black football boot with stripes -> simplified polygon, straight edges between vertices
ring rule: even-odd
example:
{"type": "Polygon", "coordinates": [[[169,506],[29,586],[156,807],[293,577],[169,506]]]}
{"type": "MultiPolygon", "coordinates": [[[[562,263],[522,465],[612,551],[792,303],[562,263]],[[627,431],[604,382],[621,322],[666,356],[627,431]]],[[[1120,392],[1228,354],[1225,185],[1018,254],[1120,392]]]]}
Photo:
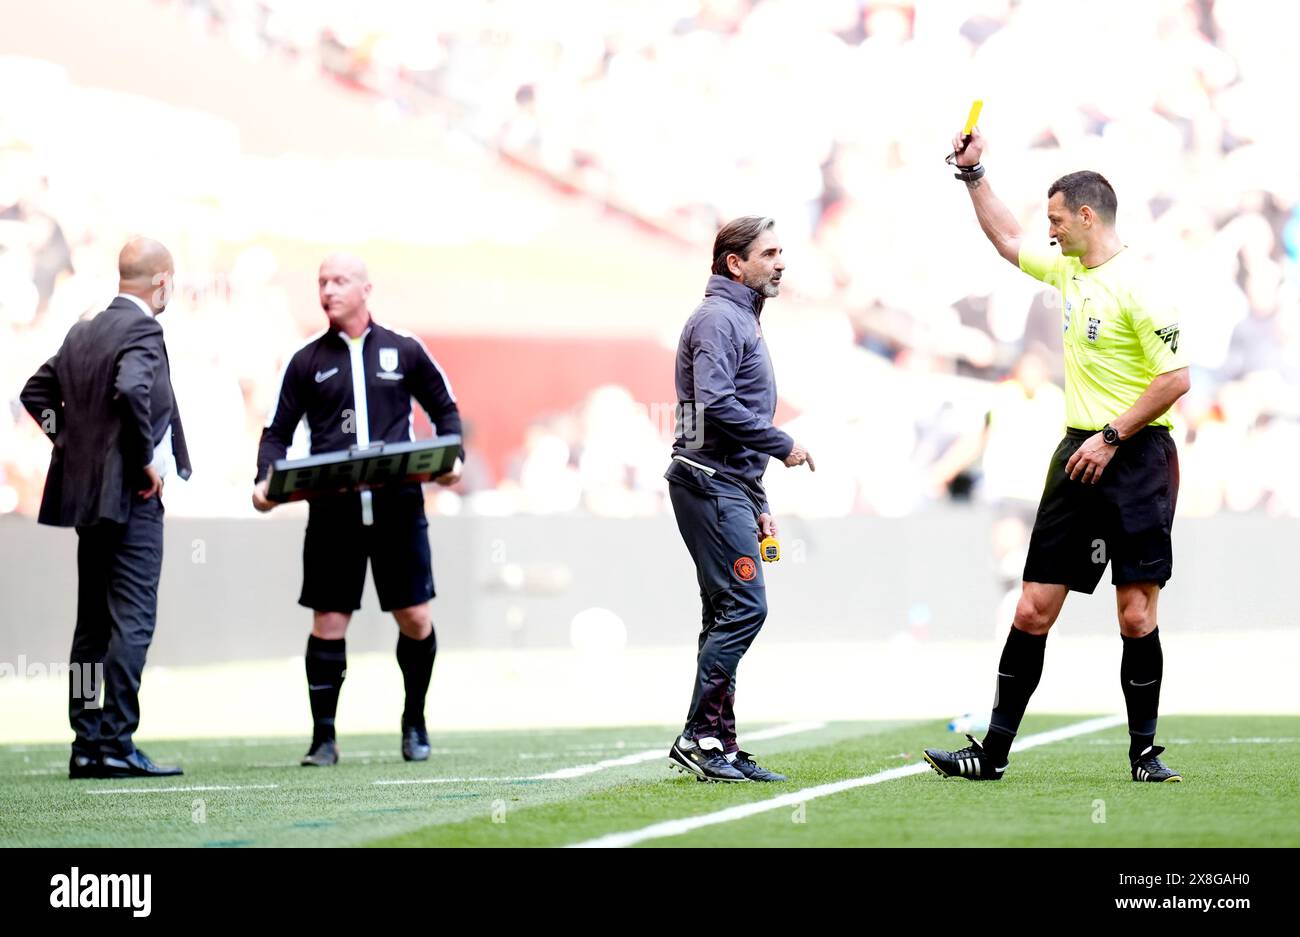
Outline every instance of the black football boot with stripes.
{"type": "Polygon", "coordinates": [[[693,775],[702,781],[721,783],[749,782],[749,778],[725,759],[722,742],[717,739],[708,737],[697,740],[687,739],[683,736],[678,738],[669,750],[669,766],[680,772],[693,775]]]}
{"type": "Polygon", "coordinates": [[[924,752],[925,759],[937,773],[945,777],[958,777],[973,780],[1001,780],[1007,765],[996,766],[981,744],[973,736],[967,735],[970,746],[954,752],[927,748],[924,752]]]}
{"type": "Polygon", "coordinates": [[[782,774],[764,768],[757,764],[750,753],[743,751],[738,751],[734,760],[729,763],[752,782],[767,782],[771,783],[788,781],[788,777],[782,774]]]}
{"type": "Polygon", "coordinates": [[[1131,773],[1133,781],[1144,782],[1182,782],[1182,776],[1165,765],[1158,756],[1166,750],[1161,746],[1152,746],[1145,749],[1142,754],[1131,762],[1131,773]]]}

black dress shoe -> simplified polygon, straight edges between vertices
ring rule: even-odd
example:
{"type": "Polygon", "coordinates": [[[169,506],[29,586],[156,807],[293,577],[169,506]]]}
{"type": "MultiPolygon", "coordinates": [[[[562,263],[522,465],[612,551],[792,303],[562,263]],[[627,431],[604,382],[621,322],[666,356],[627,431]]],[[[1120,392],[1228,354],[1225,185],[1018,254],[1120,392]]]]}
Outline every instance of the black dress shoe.
{"type": "Polygon", "coordinates": [[[181,776],[183,772],[179,766],[154,764],[142,751],[137,749],[125,756],[103,756],[101,764],[103,770],[99,777],[104,778],[124,778],[181,776]]]}
{"type": "Polygon", "coordinates": [[[80,753],[73,753],[70,759],[68,775],[70,779],[97,779],[104,778],[102,761],[96,756],[80,753]]]}

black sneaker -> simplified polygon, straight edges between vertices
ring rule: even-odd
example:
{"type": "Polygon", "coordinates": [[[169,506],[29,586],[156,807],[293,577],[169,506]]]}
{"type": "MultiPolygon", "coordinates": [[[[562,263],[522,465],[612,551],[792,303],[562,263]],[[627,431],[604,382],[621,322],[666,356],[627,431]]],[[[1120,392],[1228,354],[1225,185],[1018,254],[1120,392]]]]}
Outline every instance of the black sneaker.
{"type": "Polygon", "coordinates": [[[966,735],[971,744],[968,748],[952,752],[934,749],[926,749],[923,754],[926,760],[936,772],[945,777],[961,777],[973,780],[1000,780],[1008,765],[995,766],[979,741],[975,740],[973,736],[966,735]]]}
{"type": "Polygon", "coordinates": [[[405,761],[427,761],[431,751],[426,727],[422,724],[408,724],[403,721],[402,734],[402,755],[405,761]]]}
{"type": "Polygon", "coordinates": [[[1138,758],[1132,761],[1131,768],[1132,780],[1142,782],[1182,782],[1182,776],[1165,765],[1158,756],[1166,750],[1161,746],[1153,746],[1147,748],[1138,758]]]}
{"type": "Polygon", "coordinates": [[[789,780],[787,776],[766,769],[755,763],[751,754],[744,751],[737,751],[735,760],[730,764],[753,782],[784,782],[789,780]]]}
{"type": "Polygon", "coordinates": [[[722,742],[713,738],[705,738],[692,742],[679,737],[670,748],[669,763],[671,767],[681,772],[691,774],[704,781],[733,783],[749,781],[747,777],[724,759],[722,742]]]}
{"type": "Polygon", "coordinates": [[[300,765],[306,767],[320,767],[337,765],[339,758],[339,750],[336,740],[329,740],[314,741],[309,751],[300,761],[300,765]]]}

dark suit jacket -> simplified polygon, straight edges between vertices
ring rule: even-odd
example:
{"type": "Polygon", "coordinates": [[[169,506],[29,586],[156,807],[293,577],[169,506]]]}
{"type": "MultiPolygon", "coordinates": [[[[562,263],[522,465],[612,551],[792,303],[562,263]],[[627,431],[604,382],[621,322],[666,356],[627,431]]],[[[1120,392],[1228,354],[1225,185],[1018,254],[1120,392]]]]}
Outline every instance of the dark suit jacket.
{"type": "Polygon", "coordinates": [[[38,521],[55,526],[89,526],[106,521],[125,523],[132,493],[148,486],[143,470],[153,461],[155,444],[171,426],[173,451],[180,477],[189,478],[191,471],[183,429],[173,395],[162,329],[154,318],[128,299],[118,297],[101,313],[72,327],[59,351],[30,378],[20,396],[25,408],[50,436],[54,446],[38,521]]]}

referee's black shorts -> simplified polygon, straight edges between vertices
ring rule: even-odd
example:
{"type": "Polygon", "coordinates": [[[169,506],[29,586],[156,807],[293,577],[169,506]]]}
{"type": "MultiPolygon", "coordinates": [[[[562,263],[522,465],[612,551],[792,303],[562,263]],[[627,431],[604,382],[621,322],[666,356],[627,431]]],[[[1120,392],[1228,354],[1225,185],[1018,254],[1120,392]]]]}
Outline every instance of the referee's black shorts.
{"type": "Polygon", "coordinates": [[[1070,428],[1054,453],[1032,533],[1024,574],[1025,581],[1066,585],[1075,592],[1093,593],[1109,561],[1114,585],[1153,581],[1162,587],[1172,576],[1171,529],[1179,486],[1179,470],[1176,447],[1167,428],[1150,425],[1122,443],[1096,485],[1070,480],[1065,468],[1070,458],[1094,432],[1070,428]]]}
{"type": "Polygon", "coordinates": [[[368,561],[371,567],[382,611],[389,611],[422,604],[435,596],[422,489],[417,484],[372,491],[373,525],[363,525],[360,493],[352,493],[311,500],[303,553],[303,583],[299,604],[317,611],[351,612],[360,609],[368,561]]]}

